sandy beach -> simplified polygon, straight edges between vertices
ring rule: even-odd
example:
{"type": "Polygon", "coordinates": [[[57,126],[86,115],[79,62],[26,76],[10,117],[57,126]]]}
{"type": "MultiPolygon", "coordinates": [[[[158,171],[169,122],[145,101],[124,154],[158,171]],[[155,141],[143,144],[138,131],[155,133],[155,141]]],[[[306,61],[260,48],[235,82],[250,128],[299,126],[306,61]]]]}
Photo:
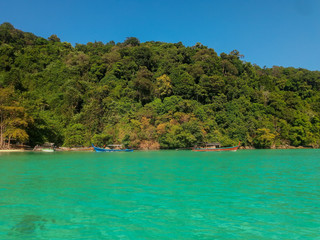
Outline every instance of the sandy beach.
{"type": "Polygon", "coordinates": [[[4,150],[0,150],[0,154],[2,152],[27,152],[31,150],[16,149],[6,149],[4,150]]]}

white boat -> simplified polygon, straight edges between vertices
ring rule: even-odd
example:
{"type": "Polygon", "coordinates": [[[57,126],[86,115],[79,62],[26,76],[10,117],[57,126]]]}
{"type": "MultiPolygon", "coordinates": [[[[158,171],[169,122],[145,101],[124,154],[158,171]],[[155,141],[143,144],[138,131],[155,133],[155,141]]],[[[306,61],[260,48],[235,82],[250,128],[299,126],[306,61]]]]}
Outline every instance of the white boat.
{"type": "Polygon", "coordinates": [[[40,150],[43,152],[54,152],[54,149],[44,148],[40,150]]]}

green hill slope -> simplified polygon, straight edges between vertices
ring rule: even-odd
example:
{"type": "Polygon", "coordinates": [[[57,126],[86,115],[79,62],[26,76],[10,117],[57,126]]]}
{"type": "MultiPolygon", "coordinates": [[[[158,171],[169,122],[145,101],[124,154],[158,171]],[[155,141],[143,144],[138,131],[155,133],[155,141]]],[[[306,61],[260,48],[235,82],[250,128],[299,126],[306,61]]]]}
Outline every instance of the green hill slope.
{"type": "Polygon", "coordinates": [[[15,29],[10,23],[3,23],[0,27],[0,109],[2,133],[0,147],[4,147],[10,139],[35,145],[45,142],[54,142],[59,145],[69,146],[88,145],[92,142],[98,145],[113,143],[122,143],[131,147],[147,149],[189,147],[198,142],[209,141],[219,141],[225,146],[235,145],[240,139],[243,145],[266,148],[283,145],[318,147],[320,142],[320,72],[301,69],[277,67],[263,68],[243,61],[239,52],[235,50],[228,54],[222,53],[219,57],[214,50],[200,44],[187,48],[181,43],[148,42],[140,43],[138,39],[132,37],[117,45],[112,41],[105,44],[101,42],[78,44],[74,47],[69,43],[63,42],[55,35],[46,39],[15,29]]]}

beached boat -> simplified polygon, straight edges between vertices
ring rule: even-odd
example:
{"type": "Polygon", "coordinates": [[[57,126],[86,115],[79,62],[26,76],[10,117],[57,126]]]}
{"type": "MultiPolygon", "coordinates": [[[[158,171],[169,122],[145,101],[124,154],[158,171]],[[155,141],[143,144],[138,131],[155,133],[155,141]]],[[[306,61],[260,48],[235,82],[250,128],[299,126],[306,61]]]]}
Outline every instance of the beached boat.
{"type": "Polygon", "coordinates": [[[199,146],[195,146],[192,150],[193,151],[201,152],[214,151],[237,151],[240,146],[240,141],[239,144],[237,146],[227,147],[221,147],[220,143],[204,143],[199,146]]]}
{"type": "Polygon", "coordinates": [[[46,152],[53,152],[56,150],[49,148],[43,148],[39,151],[46,152]]]}
{"type": "Polygon", "coordinates": [[[37,145],[36,145],[33,150],[33,151],[44,152],[54,152],[56,148],[54,145],[54,143],[46,143],[41,146],[37,145]]]}
{"type": "Polygon", "coordinates": [[[133,149],[121,149],[122,145],[110,145],[106,146],[109,148],[103,148],[95,147],[92,143],[93,149],[94,147],[95,152],[133,152],[133,149]]]}

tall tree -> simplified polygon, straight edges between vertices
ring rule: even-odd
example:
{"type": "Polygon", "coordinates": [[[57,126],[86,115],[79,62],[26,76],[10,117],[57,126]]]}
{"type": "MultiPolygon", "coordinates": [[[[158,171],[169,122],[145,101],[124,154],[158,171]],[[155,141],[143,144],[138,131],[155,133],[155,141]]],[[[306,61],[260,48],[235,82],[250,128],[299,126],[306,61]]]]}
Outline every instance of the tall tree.
{"type": "Polygon", "coordinates": [[[18,102],[14,98],[14,91],[12,87],[8,88],[0,88],[0,148],[10,148],[10,144],[12,139],[19,141],[24,142],[28,139],[28,135],[25,129],[28,124],[28,116],[26,113],[25,108],[21,107],[18,102]],[[4,143],[7,139],[7,145],[4,143]]]}

